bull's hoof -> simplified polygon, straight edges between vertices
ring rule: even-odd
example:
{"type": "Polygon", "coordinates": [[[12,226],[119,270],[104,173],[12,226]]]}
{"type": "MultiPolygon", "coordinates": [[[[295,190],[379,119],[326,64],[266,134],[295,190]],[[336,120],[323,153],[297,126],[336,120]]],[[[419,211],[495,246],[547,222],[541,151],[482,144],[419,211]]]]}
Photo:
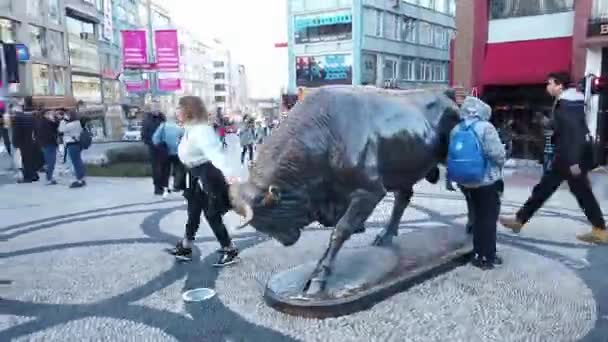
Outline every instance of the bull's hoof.
{"type": "Polygon", "coordinates": [[[353,233],[354,234],[361,234],[365,232],[366,230],[365,226],[363,224],[362,226],[356,229],[353,233]]]}
{"type": "Polygon", "coordinates": [[[308,297],[316,297],[324,293],[326,285],[326,281],[322,279],[316,278],[307,281],[303,291],[307,298],[308,297]]]}
{"type": "Polygon", "coordinates": [[[374,246],[386,246],[392,244],[394,237],[398,235],[397,234],[389,232],[387,229],[383,229],[376,237],[373,243],[371,244],[374,246]]]}

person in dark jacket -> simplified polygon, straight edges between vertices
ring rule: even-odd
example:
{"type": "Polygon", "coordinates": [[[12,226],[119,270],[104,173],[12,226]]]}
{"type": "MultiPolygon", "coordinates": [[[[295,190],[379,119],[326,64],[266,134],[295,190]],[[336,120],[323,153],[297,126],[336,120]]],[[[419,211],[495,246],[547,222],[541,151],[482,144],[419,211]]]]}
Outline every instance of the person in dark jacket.
{"type": "Polygon", "coordinates": [[[36,121],[35,134],[36,141],[42,149],[44,160],[47,185],[53,185],[57,184],[53,176],[55,167],[58,145],[58,129],[60,120],[63,115],[59,115],[54,111],[48,111],[36,121]]]}
{"type": "Polygon", "coordinates": [[[162,175],[170,173],[170,164],[166,156],[163,156],[158,147],[153,142],[152,138],[157,129],[166,119],[164,114],[157,110],[149,110],[145,115],[142,127],[142,134],[141,134],[143,142],[148,146],[149,150],[154,188],[154,194],[161,196],[164,194],[164,189],[168,187],[168,180],[166,185],[162,175]]]}
{"type": "Polygon", "coordinates": [[[553,161],[543,175],[539,183],[534,188],[531,196],[513,218],[501,218],[500,222],[506,227],[518,233],[534,214],[552,195],[559,187],[564,180],[568,182],[570,191],[576,198],[585,215],[593,226],[591,232],[577,236],[578,239],[585,242],[601,244],[608,244],[608,234],[601,209],[591,187],[588,176],[592,163],[590,159],[591,139],[585,118],[584,103],[584,95],[573,88],[566,88],[570,83],[569,73],[553,73],[548,76],[547,87],[548,93],[556,99],[554,105],[552,116],[547,122],[553,129],[553,140],[555,147],[553,161]]]}
{"type": "Polygon", "coordinates": [[[36,148],[33,135],[34,135],[34,118],[31,106],[32,102],[31,97],[27,97],[20,106],[16,106],[12,123],[13,146],[20,150],[22,163],[22,178],[17,183],[29,183],[38,181],[39,177],[36,171],[35,162],[35,154],[36,148]]]}

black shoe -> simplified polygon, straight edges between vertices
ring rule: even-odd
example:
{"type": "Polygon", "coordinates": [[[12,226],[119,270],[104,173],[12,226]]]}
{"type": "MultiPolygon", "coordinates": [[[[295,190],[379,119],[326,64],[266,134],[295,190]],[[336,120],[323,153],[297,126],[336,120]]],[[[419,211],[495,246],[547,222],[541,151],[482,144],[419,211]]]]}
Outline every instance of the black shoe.
{"type": "Polygon", "coordinates": [[[499,267],[497,266],[501,266],[503,265],[503,261],[501,257],[497,255],[496,255],[493,260],[492,263],[493,265],[499,267]]]}
{"type": "Polygon", "coordinates": [[[80,188],[85,186],[86,184],[86,182],[84,181],[77,181],[73,182],[70,186],[70,188],[74,189],[75,188],[80,188]]]}
{"type": "Polygon", "coordinates": [[[238,263],[241,260],[238,256],[239,250],[234,247],[230,247],[232,248],[223,249],[218,252],[220,252],[220,256],[217,262],[212,265],[215,267],[222,267],[238,263]]]}
{"type": "Polygon", "coordinates": [[[154,191],[154,195],[161,196],[164,194],[164,190],[162,189],[155,189],[154,191]]]}
{"type": "Polygon", "coordinates": [[[485,257],[476,256],[472,261],[472,265],[483,270],[490,270],[494,268],[494,263],[485,257]]]}
{"type": "Polygon", "coordinates": [[[177,259],[183,261],[191,261],[192,259],[192,248],[184,248],[181,241],[179,241],[174,249],[169,250],[169,253],[175,257],[177,259]]]}

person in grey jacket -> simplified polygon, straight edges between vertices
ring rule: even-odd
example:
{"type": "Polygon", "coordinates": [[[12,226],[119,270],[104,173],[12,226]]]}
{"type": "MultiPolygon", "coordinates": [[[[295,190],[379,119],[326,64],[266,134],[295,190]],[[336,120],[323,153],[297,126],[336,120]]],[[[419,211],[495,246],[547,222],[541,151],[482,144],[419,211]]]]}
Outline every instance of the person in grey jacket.
{"type": "Polygon", "coordinates": [[[81,121],[77,119],[77,112],[68,112],[59,125],[58,131],[63,134],[63,140],[65,144],[65,150],[73,166],[74,172],[76,179],[70,186],[70,188],[79,188],[86,185],[85,178],[86,170],[81,156],[82,150],[80,142],[80,138],[83,128],[81,121]]]}
{"type": "MultiPolygon", "coordinates": [[[[483,152],[488,163],[485,174],[481,181],[475,184],[458,184],[470,195],[471,207],[476,215],[473,224],[473,236],[475,257],[473,261],[473,265],[485,270],[501,264],[502,260],[496,254],[496,232],[497,222],[500,211],[500,196],[503,174],[503,169],[506,159],[506,152],[495,127],[489,121],[491,117],[491,107],[475,97],[466,97],[460,109],[461,117],[466,125],[471,125],[479,139],[483,152]]],[[[456,126],[452,132],[452,138],[460,128],[456,126]]]]}
{"type": "Polygon", "coordinates": [[[251,119],[247,119],[244,124],[239,133],[240,143],[242,147],[241,160],[241,164],[244,164],[245,158],[247,151],[249,151],[249,158],[250,162],[253,161],[253,146],[255,142],[255,136],[256,138],[255,132],[254,121],[251,119]]]}

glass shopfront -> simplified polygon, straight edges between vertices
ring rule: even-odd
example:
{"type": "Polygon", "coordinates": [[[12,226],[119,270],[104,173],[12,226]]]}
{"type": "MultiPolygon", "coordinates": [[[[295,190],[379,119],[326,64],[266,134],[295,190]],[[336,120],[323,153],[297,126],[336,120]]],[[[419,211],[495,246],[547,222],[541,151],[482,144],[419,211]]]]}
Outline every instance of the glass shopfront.
{"type": "Polygon", "coordinates": [[[95,39],[96,35],[95,26],[93,23],[88,22],[72,17],[67,17],[66,22],[67,22],[68,32],[70,62],[72,66],[72,72],[77,72],[99,74],[100,70],[99,54],[97,44],[95,39]]]}
{"type": "Polygon", "coordinates": [[[325,85],[338,84],[352,84],[352,55],[348,54],[335,54],[333,55],[309,56],[304,56],[296,57],[296,68],[297,86],[310,87],[317,87],[325,85]]]}
{"type": "Polygon", "coordinates": [[[95,77],[79,75],[72,75],[72,89],[73,95],[77,100],[81,100],[85,102],[94,103],[102,103],[101,92],[101,80],[99,77],[95,77]]]}

